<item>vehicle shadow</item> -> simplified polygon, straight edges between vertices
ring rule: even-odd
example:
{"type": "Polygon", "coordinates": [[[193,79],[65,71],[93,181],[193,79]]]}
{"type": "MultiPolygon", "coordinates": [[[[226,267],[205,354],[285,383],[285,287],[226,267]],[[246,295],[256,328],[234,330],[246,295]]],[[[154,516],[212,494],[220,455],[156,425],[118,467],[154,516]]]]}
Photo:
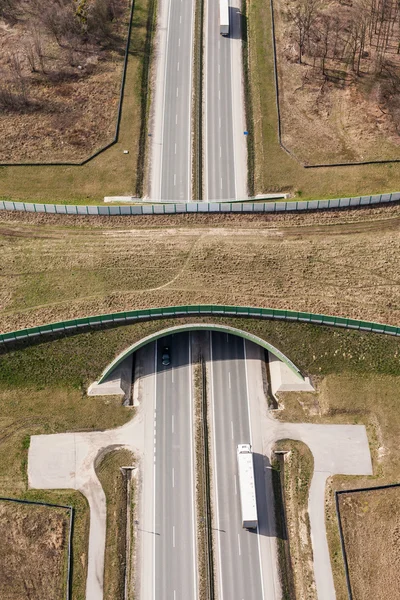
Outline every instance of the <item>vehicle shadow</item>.
{"type": "Polygon", "coordinates": [[[245,25],[244,21],[245,17],[242,14],[239,8],[230,6],[229,9],[229,14],[230,32],[228,37],[231,39],[242,39],[242,34],[244,25],[245,25]]]}
{"type": "Polygon", "coordinates": [[[287,533],[285,521],[283,500],[281,491],[280,476],[279,471],[273,468],[268,457],[259,453],[253,453],[255,481],[257,509],[259,526],[258,533],[263,536],[270,537],[276,537],[283,540],[287,540],[287,533]]]}

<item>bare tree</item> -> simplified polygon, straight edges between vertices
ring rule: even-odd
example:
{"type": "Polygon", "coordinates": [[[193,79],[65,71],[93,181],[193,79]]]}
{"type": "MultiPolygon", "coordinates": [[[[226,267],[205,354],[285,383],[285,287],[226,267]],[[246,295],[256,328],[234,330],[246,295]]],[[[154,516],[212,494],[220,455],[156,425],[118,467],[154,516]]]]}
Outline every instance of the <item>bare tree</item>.
{"type": "Polygon", "coordinates": [[[299,50],[299,63],[302,64],[302,58],[305,52],[306,43],[309,44],[312,27],[316,18],[319,4],[319,0],[299,0],[292,9],[289,10],[289,15],[295,27],[295,37],[299,50]]]}

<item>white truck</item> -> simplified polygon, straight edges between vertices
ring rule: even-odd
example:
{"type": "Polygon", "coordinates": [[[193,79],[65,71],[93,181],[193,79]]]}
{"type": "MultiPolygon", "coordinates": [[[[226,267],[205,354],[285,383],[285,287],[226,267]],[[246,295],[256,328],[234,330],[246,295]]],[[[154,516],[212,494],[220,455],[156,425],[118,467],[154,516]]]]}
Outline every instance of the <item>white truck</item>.
{"type": "Polygon", "coordinates": [[[229,0],[220,0],[220,34],[224,36],[228,36],[229,34],[229,3],[228,5],[229,0]]]}
{"type": "Polygon", "coordinates": [[[257,528],[258,524],[254,473],[253,456],[250,444],[239,444],[237,447],[237,454],[239,478],[240,495],[242,516],[242,528],[253,529],[257,528]]]}

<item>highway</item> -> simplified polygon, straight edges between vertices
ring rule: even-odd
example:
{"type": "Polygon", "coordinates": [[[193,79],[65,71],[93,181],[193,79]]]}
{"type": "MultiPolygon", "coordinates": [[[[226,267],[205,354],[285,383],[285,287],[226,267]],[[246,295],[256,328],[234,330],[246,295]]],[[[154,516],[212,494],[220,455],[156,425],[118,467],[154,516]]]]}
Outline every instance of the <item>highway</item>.
{"type": "Polygon", "coordinates": [[[143,600],[158,600],[162,598],[174,600],[197,600],[197,576],[195,508],[192,379],[190,336],[186,334],[179,334],[168,338],[164,338],[146,346],[137,353],[136,361],[140,363],[142,417],[145,422],[145,440],[142,495],[140,501],[140,522],[139,559],[140,564],[139,597],[143,600]],[[162,365],[162,350],[165,345],[170,346],[171,364],[167,366],[162,365]]]}
{"type": "Polygon", "coordinates": [[[157,70],[154,92],[153,116],[151,129],[152,150],[150,188],[150,195],[152,200],[178,200],[186,202],[191,199],[191,118],[192,84],[193,29],[194,21],[194,0],[161,0],[159,13],[156,45],[158,57],[157,70]]]}
{"type": "Polygon", "coordinates": [[[161,340],[156,343],[156,392],[155,465],[154,469],[155,483],[154,495],[155,501],[155,565],[154,574],[155,580],[154,599],[167,598],[173,600],[196,599],[197,573],[195,554],[195,521],[193,456],[192,381],[190,350],[190,336],[183,334],[161,340]],[[165,344],[171,347],[171,365],[163,366],[161,362],[162,349],[165,344]]]}
{"type": "Polygon", "coordinates": [[[247,194],[247,167],[246,144],[244,133],[245,127],[241,60],[241,27],[240,0],[232,0],[230,8],[230,37],[221,36],[219,32],[219,1],[206,2],[206,21],[204,45],[205,49],[204,100],[204,135],[205,201],[245,198],[247,194]]]}
{"type": "MultiPolygon", "coordinates": [[[[214,481],[216,497],[215,502],[215,528],[218,568],[219,600],[264,600],[264,596],[258,533],[242,529],[236,450],[237,444],[251,442],[248,392],[243,339],[219,333],[210,333],[211,339],[210,364],[210,381],[213,430],[214,481]]],[[[257,477],[256,470],[257,500],[261,527],[263,517],[258,498],[266,495],[260,487],[264,479],[261,465],[261,477],[257,477]]]]}

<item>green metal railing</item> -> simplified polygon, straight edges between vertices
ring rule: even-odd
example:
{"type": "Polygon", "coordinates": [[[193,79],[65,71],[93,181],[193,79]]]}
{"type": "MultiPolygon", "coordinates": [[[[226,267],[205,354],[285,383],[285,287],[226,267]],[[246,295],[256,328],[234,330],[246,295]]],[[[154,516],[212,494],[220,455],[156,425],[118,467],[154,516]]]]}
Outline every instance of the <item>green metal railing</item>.
{"type": "Polygon", "coordinates": [[[0,334],[0,343],[4,344],[28,338],[56,333],[61,333],[82,328],[105,325],[114,323],[119,324],[155,319],[193,316],[248,317],[262,319],[272,319],[324,325],[392,335],[400,336],[400,327],[342,317],[287,310],[238,306],[223,306],[211,305],[188,305],[143,309],[91,316],[43,325],[0,334]]]}

